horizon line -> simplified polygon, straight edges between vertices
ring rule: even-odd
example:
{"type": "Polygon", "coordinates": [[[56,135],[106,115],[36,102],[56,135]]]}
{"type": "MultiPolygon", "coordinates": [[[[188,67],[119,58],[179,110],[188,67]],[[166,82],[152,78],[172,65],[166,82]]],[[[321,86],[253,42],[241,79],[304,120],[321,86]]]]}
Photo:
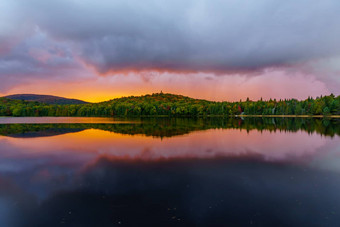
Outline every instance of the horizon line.
{"type": "Polygon", "coordinates": [[[90,103],[94,104],[97,103],[107,102],[116,99],[132,97],[140,97],[149,95],[160,94],[176,95],[190,98],[198,100],[202,100],[212,102],[227,102],[231,103],[240,102],[244,102],[248,100],[254,102],[261,101],[268,101],[272,100],[272,101],[276,100],[277,101],[288,100],[292,100],[294,99],[299,101],[303,101],[308,99],[309,98],[315,99],[320,98],[326,96],[334,95],[336,97],[340,96],[340,95],[335,95],[335,94],[331,92],[331,93],[327,95],[323,95],[321,94],[317,96],[307,96],[309,97],[304,99],[290,98],[281,98],[277,99],[277,98],[262,99],[262,96],[260,99],[254,100],[253,100],[248,97],[244,100],[240,99],[239,101],[228,101],[224,100],[222,101],[210,100],[202,98],[195,98],[190,96],[179,94],[165,92],[159,91],[161,92],[146,93],[139,95],[123,95],[118,97],[114,97],[110,99],[105,99],[107,100],[92,102],[94,101],[88,101],[83,99],[77,98],[70,98],[65,96],[46,94],[26,93],[21,93],[9,94],[1,96],[3,98],[7,98],[8,96],[21,95],[29,95],[46,96],[50,96],[58,98],[72,99],[90,103]]]}

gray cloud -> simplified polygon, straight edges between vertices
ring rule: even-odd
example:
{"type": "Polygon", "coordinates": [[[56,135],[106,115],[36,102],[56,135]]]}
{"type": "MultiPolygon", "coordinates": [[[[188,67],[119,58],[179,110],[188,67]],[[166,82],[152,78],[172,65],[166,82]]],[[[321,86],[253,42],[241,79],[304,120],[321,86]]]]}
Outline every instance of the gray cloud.
{"type": "MultiPolygon", "coordinates": [[[[101,1],[79,0],[30,0],[13,0],[11,4],[5,3],[8,9],[14,11],[6,14],[14,20],[8,20],[0,24],[0,30],[6,29],[12,33],[16,33],[10,27],[17,26],[17,21],[25,21],[25,30],[33,30],[36,26],[54,40],[67,43],[73,55],[79,56],[87,64],[94,66],[97,71],[101,73],[124,70],[145,70],[150,69],[184,71],[233,72],[251,71],[271,67],[282,67],[302,64],[310,61],[340,56],[340,46],[339,42],[340,32],[340,2],[336,0],[313,1],[303,0],[274,1],[268,0],[247,0],[243,1],[233,0],[224,1],[220,0],[156,1],[149,0],[137,1],[105,0],[101,1]]],[[[17,61],[31,62],[29,59],[16,58],[17,61]]],[[[25,35],[21,34],[15,36],[25,39],[25,35]]],[[[8,40],[8,36],[3,36],[2,41],[8,40]]]]}
{"type": "Polygon", "coordinates": [[[234,0],[224,1],[215,0],[205,1],[128,1],[68,1],[64,0],[52,1],[34,0],[22,2],[22,11],[37,25],[52,36],[60,39],[72,41],[79,49],[79,53],[86,62],[95,66],[99,71],[104,73],[110,70],[139,69],[152,68],[182,70],[203,70],[207,71],[250,70],[266,67],[278,66],[338,55],[340,51],[338,40],[340,36],[340,2],[335,0],[327,0],[318,2],[305,0],[291,1],[271,1],[267,0],[251,1],[238,1],[234,0]]]}
{"type": "Polygon", "coordinates": [[[42,80],[52,80],[56,81],[60,80],[65,81],[73,81],[79,79],[79,77],[84,78],[88,77],[89,75],[84,68],[83,64],[77,61],[72,51],[66,43],[58,42],[52,40],[38,29],[36,29],[30,36],[25,38],[14,46],[6,50],[2,54],[0,51],[0,76],[1,80],[0,87],[0,92],[8,92],[6,91],[17,85],[30,82],[34,82],[38,83],[42,80]]]}

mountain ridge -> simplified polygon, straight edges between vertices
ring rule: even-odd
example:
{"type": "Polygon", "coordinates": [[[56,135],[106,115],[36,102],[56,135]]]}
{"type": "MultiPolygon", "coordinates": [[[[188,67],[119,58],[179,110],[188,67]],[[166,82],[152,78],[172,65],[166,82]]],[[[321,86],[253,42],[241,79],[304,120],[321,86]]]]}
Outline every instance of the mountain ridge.
{"type": "Polygon", "coordinates": [[[5,98],[17,100],[32,101],[34,101],[47,104],[55,104],[59,105],[74,104],[88,104],[88,102],[82,100],[57,96],[50,95],[34,94],[15,94],[11,95],[3,96],[5,98]]]}

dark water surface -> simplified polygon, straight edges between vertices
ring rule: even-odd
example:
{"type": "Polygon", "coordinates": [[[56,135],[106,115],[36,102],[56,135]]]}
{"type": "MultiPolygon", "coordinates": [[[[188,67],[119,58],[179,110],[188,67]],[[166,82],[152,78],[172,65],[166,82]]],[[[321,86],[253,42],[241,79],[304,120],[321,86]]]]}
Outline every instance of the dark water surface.
{"type": "Polygon", "coordinates": [[[168,119],[164,118],[130,119],[42,118],[37,119],[9,118],[1,118],[0,125],[0,226],[220,226],[340,226],[340,121],[335,119],[254,118],[242,119],[227,118],[195,119],[168,119]]]}

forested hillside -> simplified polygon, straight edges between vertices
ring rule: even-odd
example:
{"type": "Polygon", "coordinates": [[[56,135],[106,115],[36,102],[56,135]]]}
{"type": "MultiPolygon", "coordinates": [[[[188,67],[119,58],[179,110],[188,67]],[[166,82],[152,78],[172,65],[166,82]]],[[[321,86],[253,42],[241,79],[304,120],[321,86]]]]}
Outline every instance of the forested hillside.
{"type": "Polygon", "coordinates": [[[0,115],[3,116],[150,116],[164,115],[169,116],[209,116],[218,115],[222,116],[245,115],[340,115],[340,96],[336,97],[332,94],[328,96],[319,97],[315,99],[311,98],[301,101],[295,99],[283,100],[263,100],[255,101],[249,100],[237,102],[216,102],[191,98],[179,95],[160,93],[150,95],[123,97],[100,103],[92,103],[72,105],[51,105],[43,103],[18,100],[14,100],[6,98],[0,98],[0,115]]]}
{"type": "Polygon", "coordinates": [[[5,96],[4,98],[19,100],[30,101],[34,101],[43,103],[48,104],[54,104],[58,105],[69,104],[86,104],[87,102],[81,100],[75,99],[71,99],[57,96],[47,95],[27,94],[17,94],[13,95],[5,96]]]}

